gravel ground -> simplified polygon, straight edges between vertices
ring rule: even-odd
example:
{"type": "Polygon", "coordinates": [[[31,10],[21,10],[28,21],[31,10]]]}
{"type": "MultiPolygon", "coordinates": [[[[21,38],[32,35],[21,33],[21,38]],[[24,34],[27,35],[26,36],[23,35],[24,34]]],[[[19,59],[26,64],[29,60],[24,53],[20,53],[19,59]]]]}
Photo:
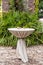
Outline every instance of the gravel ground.
{"type": "Polygon", "coordinates": [[[23,63],[22,60],[18,59],[17,60],[16,53],[16,49],[12,49],[12,47],[0,47],[0,65],[43,65],[43,45],[40,45],[36,46],[32,46],[27,48],[27,52],[29,61],[27,63],[23,63]]]}

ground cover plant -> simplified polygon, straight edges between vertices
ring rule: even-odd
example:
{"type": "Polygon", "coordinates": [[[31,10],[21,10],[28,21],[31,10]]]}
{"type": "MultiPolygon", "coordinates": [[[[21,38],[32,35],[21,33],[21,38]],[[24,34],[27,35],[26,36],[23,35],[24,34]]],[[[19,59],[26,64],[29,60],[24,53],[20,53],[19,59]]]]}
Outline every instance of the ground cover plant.
{"type": "Polygon", "coordinates": [[[7,13],[3,13],[3,18],[1,22],[0,23],[0,45],[5,46],[16,46],[17,40],[17,38],[11,34],[8,30],[8,28],[19,27],[21,27],[28,28],[26,27],[30,28],[30,27],[35,29],[35,32],[31,35],[25,39],[27,43],[26,45],[29,46],[29,45],[33,45],[43,43],[43,39],[41,38],[43,38],[43,34],[40,34],[39,36],[38,32],[41,32],[41,26],[38,20],[38,18],[36,14],[35,13],[30,15],[30,13],[28,12],[20,12],[18,11],[14,12],[16,11],[12,12],[11,11],[7,13]]]}

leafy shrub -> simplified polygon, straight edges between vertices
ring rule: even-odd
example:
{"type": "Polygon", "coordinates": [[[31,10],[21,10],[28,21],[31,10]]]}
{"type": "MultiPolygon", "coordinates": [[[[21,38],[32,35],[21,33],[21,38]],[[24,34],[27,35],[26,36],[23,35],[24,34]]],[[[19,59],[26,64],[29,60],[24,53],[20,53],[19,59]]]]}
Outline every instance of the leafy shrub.
{"type": "Polygon", "coordinates": [[[13,11],[15,10],[18,11],[16,10],[22,11],[23,9],[23,0],[9,0],[9,6],[11,7],[8,9],[13,11]]]}
{"type": "Polygon", "coordinates": [[[14,4],[15,6],[15,0],[9,0],[9,7],[10,5],[9,10],[15,10],[14,4]]]}
{"type": "MultiPolygon", "coordinates": [[[[24,27],[24,28],[30,28],[31,27],[31,28],[35,28],[35,33],[34,33],[25,39],[27,43],[27,47],[29,44],[31,45],[32,44],[33,45],[33,44],[37,44],[37,42],[39,42],[39,40],[43,40],[41,39],[41,35],[40,35],[40,39],[39,39],[39,37],[38,37],[39,35],[37,35],[37,32],[40,32],[41,31],[41,27],[37,17],[38,18],[37,15],[35,13],[30,15],[30,13],[27,12],[19,12],[19,11],[18,12],[17,11],[16,12],[15,11],[14,12],[3,13],[3,18],[2,21],[0,22],[0,45],[3,45],[3,46],[16,46],[17,38],[11,34],[11,33],[8,31],[8,28],[13,28],[13,27],[24,27]],[[38,39],[37,38],[38,38],[38,39]],[[30,42],[30,43],[29,42],[30,42]]],[[[43,43],[43,41],[40,41],[41,43],[43,43]]]]}
{"type": "Polygon", "coordinates": [[[35,0],[35,11],[38,16],[39,8],[39,0],[35,0]]]}
{"type": "Polygon", "coordinates": [[[39,12],[39,18],[43,18],[43,11],[41,12],[39,12]]]}
{"type": "Polygon", "coordinates": [[[39,18],[43,18],[43,0],[39,0],[39,18]]]}
{"type": "Polygon", "coordinates": [[[43,0],[41,0],[39,1],[40,5],[39,3],[39,9],[43,9],[43,0]]]}

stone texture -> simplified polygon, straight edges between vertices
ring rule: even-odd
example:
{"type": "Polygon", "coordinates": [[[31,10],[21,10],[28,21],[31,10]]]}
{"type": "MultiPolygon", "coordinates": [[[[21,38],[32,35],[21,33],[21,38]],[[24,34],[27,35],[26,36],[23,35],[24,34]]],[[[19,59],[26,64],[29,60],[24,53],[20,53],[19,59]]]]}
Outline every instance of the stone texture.
{"type": "Polygon", "coordinates": [[[23,0],[24,10],[27,11],[34,12],[35,6],[34,2],[35,4],[35,0],[23,0]]]}
{"type": "Polygon", "coordinates": [[[21,60],[16,57],[16,49],[12,49],[12,47],[0,47],[0,65],[43,65],[43,45],[40,45],[36,46],[32,46],[27,48],[27,52],[29,61],[27,63],[23,63],[21,60]]]}
{"type": "Polygon", "coordinates": [[[4,12],[8,12],[9,8],[9,4],[7,3],[10,1],[6,0],[2,0],[2,8],[3,12],[6,11],[4,12]]]}
{"type": "MultiPolygon", "coordinates": [[[[27,11],[34,12],[35,4],[34,5],[35,0],[23,0],[23,5],[25,6],[23,6],[25,11],[27,11]]],[[[8,5],[9,1],[10,0],[2,0],[2,7],[3,11],[7,12],[9,9],[9,3],[8,5]]],[[[18,7],[18,6],[17,5],[17,7],[18,7]]]]}

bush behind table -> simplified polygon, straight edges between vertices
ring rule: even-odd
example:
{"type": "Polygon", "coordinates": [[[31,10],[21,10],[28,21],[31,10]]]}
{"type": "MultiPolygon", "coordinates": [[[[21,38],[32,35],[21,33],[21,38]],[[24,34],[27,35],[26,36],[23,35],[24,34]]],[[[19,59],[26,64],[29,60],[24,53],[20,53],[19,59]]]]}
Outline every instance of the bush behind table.
{"type": "Polygon", "coordinates": [[[28,12],[20,12],[18,11],[14,12],[16,11],[12,12],[11,11],[7,13],[3,13],[3,17],[1,22],[0,23],[0,45],[3,46],[16,46],[17,40],[17,38],[11,34],[8,30],[8,28],[19,27],[30,28],[34,28],[35,30],[35,32],[31,35],[24,40],[26,40],[26,44],[27,46],[31,45],[35,45],[38,44],[43,43],[43,33],[39,34],[37,33],[41,32],[41,26],[38,20],[38,18],[37,14],[33,13],[35,14],[31,14],[28,12]]]}

